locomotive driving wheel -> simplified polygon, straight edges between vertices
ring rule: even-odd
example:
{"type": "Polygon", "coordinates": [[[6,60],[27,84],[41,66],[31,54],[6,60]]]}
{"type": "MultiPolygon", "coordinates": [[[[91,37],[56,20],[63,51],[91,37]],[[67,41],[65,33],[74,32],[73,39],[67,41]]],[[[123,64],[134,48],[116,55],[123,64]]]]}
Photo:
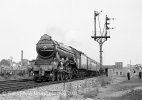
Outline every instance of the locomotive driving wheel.
{"type": "Polygon", "coordinates": [[[57,74],[57,80],[60,81],[58,80],[63,80],[63,73],[59,71],[57,74]]]}
{"type": "Polygon", "coordinates": [[[60,79],[63,80],[63,72],[61,72],[60,75],[60,79]]]}
{"type": "Polygon", "coordinates": [[[60,80],[60,76],[58,71],[57,76],[57,80],[59,81],[60,80]]]}
{"type": "Polygon", "coordinates": [[[71,79],[72,79],[72,71],[71,66],[69,66],[68,71],[68,78],[71,79]]]}
{"type": "Polygon", "coordinates": [[[50,76],[52,81],[56,81],[55,80],[56,76],[55,78],[55,73],[53,72],[51,72],[50,76]]]}
{"type": "Polygon", "coordinates": [[[68,74],[69,73],[65,72],[64,77],[65,80],[69,79],[68,78],[68,74]]]}
{"type": "Polygon", "coordinates": [[[72,74],[71,71],[68,75],[69,79],[72,79],[72,74]]]}

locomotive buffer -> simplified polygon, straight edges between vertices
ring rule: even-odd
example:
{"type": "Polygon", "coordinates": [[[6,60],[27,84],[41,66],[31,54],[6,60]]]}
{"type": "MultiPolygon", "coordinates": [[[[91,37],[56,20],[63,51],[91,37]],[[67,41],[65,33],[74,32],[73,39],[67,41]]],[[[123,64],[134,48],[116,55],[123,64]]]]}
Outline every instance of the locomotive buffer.
{"type": "MultiPolygon", "coordinates": [[[[94,36],[91,36],[95,41],[99,43],[100,49],[100,73],[103,73],[102,62],[103,64],[102,59],[102,54],[103,50],[102,52],[102,46],[105,41],[107,41],[108,37],[109,38],[111,37],[107,34],[109,30],[110,29],[115,29],[113,28],[108,27],[109,23],[110,25],[109,20],[112,20],[106,16],[108,15],[106,15],[104,27],[102,32],[101,30],[99,18],[99,15],[100,13],[96,11],[94,11],[94,36]],[[96,19],[98,18],[100,33],[99,31],[99,35],[96,35],[96,31],[97,33],[96,28],[96,19]]],[[[114,18],[111,19],[114,20],[114,18]]]]}

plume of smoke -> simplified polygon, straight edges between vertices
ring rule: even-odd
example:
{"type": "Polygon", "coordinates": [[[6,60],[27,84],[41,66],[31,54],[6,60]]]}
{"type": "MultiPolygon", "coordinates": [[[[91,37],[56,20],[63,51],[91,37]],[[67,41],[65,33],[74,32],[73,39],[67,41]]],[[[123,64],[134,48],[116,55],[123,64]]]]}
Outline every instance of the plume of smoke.
{"type": "Polygon", "coordinates": [[[66,44],[73,46],[78,46],[79,44],[79,38],[77,32],[78,31],[68,31],[65,35],[64,37],[66,44]]]}
{"type": "Polygon", "coordinates": [[[67,31],[62,29],[58,27],[53,26],[46,29],[46,34],[50,35],[51,37],[52,35],[52,39],[58,42],[62,42],[64,44],[69,46],[78,47],[80,43],[79,42],[78,32],[76,31],[67,31]]]}
{"type": "Polygon", "coordinates": [[[64,40],[65,30],[64,32],[61,28],[53,26],[46,29],[46,34],[50,35],[52,38],[54,40],[58,42],[64,42],[64,40]]]}

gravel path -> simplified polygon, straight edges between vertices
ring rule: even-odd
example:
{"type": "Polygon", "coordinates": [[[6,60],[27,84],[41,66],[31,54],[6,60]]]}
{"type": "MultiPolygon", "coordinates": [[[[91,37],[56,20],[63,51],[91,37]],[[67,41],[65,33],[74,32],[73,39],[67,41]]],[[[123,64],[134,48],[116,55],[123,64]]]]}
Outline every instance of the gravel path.
{"type": "Polygon", "coordinates": [[[99,90],[99,92],[98,96],[94,99],[92,100],[142,100],[142,94],[141,96],[142,92],[141,94],[142,90],[142,79],[134,78],[129,81],[124,77],[117,77],[116,79],[115,77],[115,81],[112,84],[105,87],[101,87],[99,90]]]}

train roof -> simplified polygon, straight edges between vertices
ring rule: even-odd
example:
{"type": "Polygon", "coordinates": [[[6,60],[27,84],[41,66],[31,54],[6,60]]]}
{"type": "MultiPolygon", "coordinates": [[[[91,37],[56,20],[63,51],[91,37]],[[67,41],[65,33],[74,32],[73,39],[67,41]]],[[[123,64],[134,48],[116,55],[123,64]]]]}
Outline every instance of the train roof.
{"type": "Polygon", "coordinates": [[[71,46],[68,46],[71,48],[76,51],[84,54],[84,53],[76,49],[71,46]]]}
{"type": "Polygon", "coordinates": [[[58,42],[54,40],[52,40],[51,36],[50,36],[46,34],[42,35],[44,36],[41,36],[40,40],[48,39],[51,40],[57,45],[61,47],[70,51],[71,53],[72,50],[81,54],[89,58],[90,59],[92,59],[90,60],[97,64],[98,64],[100,63],[96,61],[89,57],[84,53],[83,52],[78,50],[71,46],[68,46],[60,42],[58,42]]]}

